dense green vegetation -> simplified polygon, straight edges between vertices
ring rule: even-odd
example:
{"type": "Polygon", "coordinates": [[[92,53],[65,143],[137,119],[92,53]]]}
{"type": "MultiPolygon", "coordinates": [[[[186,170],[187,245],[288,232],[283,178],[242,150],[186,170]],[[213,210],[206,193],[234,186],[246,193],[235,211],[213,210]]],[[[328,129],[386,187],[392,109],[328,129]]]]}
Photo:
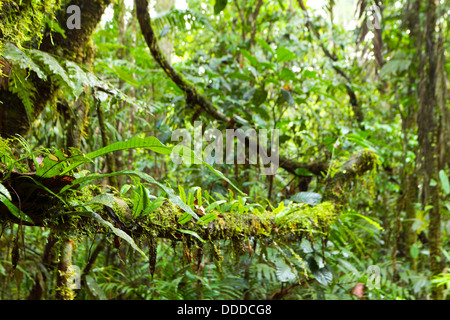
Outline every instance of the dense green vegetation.
{"type": "Polygon", "coordinates": [[[0,299],[237,299],[450,299],[448,268],[450,260],[450,195],[449,24],[450,2],[446,0],[353,1],[255,0],[168,1],[82,0],[0,1],[0,299]],[[266,142],[259,136],[258,162],[251,162],[252,139],[247,140],[243,162],[235,155],[215,164],[209,156],[220,155],[217,148],[211,153],[208,128],[225,135],[229,129],[269,133],[266,142]],[[202,143],[178,154],[179,140],[173,133],[182,131],[203,136],[202,143]],[[279,158],[279,167],[275,175],[265,173],[263,152],[279,158]],[[275,132],[279,132],[279,150],[275,149],[275,132]],[[185,162],[174,161],[175,154],[181,155],[185,162]]]}

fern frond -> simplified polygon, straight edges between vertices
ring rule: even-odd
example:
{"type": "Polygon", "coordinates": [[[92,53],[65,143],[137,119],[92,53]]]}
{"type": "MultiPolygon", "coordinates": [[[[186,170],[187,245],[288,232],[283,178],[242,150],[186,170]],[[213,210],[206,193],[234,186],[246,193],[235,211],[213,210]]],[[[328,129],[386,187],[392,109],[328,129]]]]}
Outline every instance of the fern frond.
{"type": "Polygon", "coordinates": [[[206,16],[199,12],[191,9],[182,10],[178,9],[172,9],[168,11],[159,15],[152,20],[154,26],[156,30],[160,31],[168,25],[174,28],[176,27],[182,31],[186,31],[187,27],[186,23],[189,23],[191,26],[196,27],[199,25],[207,28],[212,31],[215,31],[211,24],[209,22],[206,16]]]}
{"type": "Polygon", "coordinates": [[[33,121],[33,110],[34,100],[36,89],[31,82],[26,80],[27,72],[23,69],[17,68],[13,70],[10,76],[10,91],[18,96],[22,102],[26,110],[29,122],[33,121]]]}
{"type": "Polygon", "coordinates": [[[60,64],[54,57],[47,53],[42,51],[33,49],[34,50],[30,50],[37,60],[41,61],[49,70],[55,77],[59,83],[66,86],[74,91],[76,90],[73,82],[69,78],[68,74],[60,64]]]}
{"type": "Polygon", "coordinates": [[[6,43],[2,51],[1,55],[8,60],[10,60],[14,65],[18,66],[23,69],[29,69],[35,72],[40,79],[46,80],[47,76],[41,69],[24,50],[22,50],[15,46],[9,43],[6,43]]]}

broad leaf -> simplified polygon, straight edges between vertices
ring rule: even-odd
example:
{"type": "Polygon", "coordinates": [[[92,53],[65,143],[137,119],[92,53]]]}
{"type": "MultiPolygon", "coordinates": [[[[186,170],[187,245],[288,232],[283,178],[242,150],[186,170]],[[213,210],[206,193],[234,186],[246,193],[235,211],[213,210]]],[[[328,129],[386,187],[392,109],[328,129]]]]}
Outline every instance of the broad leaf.
{"type": "Polygon", "coordinates": [[[299,192],[290,198],[290,200],[295,202],[308,204],[311,205],[316,205],[321,202],[322,197],[320,194],[312,192],[299,192]]]}
{"type": "Polygon", "coordinates": [[[439,176],[441,184],[441,186],[445,194],[448,195],[450,194],[450,186],[448,177],[443,170],[440,170],[439,172],[439,176]]]}
{"type": "Polygon", "coordinates": [[[226,6],[228,1],[226,0],[216,0],[214,7],[214,14],[217,15],[222,11],[224,10],[226,6]]]}

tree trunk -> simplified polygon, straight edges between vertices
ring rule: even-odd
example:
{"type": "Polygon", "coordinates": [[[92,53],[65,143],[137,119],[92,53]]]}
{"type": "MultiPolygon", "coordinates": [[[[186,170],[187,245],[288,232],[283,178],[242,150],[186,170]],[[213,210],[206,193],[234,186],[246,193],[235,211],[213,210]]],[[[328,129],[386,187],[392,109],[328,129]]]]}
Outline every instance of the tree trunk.
{"type": "MultiPolygon", "coordinates": [[[[65,31],[66,37],[64,38],[58,33],[45,32],[40,49],[41,50],[57,56],[62,59],[80,62],[86,59],[86,55],[92,54],[92,50],[86,49],[89,44],[89,40],[104,11],[109,4],[111,0],[73,0],[66,6],[77,5],[81,10],[81,29],[68,29],[66,22],[69,16],[66,13],[66,7],[63,7],[57,15],[58,23],[65,31]]],[[[33,118],[37,117],[44,109],[47,103],[51,102],[55,98],[59,88],[51,78],[44,80],[41,79],[32,71],[28,80],[29,80],[39,94],[36,94],[33,103],[33,115],[28,115],[26,109],[19,96],[7,90],[0,88],[0,100],[2,103],[0,106],[0,135],[5,138],[9,137],[13,137],[17,134],[24,136],[29,132],[30,128],[29,116],[33,118]]]]}

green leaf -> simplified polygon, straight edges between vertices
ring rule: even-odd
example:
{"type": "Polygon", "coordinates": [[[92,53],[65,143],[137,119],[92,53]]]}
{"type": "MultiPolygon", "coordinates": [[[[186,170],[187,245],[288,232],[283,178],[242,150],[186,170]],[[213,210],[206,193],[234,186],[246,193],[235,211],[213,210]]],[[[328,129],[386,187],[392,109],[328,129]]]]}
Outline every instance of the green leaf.
{"type": "Polygon", "coordinates": [[[280,79],[286,81],[293,80],[293,81],[297,80],[295,73],[289,69],[285,68],[283,68],[280,74],[280,79]]]}
{"type": "Polygon", "coordinates": [[[321,202],[322,196],[320,194],[312,192],[299,192],[290,198],[290,200],[295,202],[308,204],[311,205],[316,205],[321,202]]]}
{"type": "Polygon", "coordinates": [[[187,199],[185,191],[183,187],[184,186],[178,185],[178,189],[181,200],[185,203],[187,203],[187,199]]]}
{"type": "Polygon", "coordinates": [[[189,230],[177,229],[176,230],[178,231],[185,234],[189,234],[189,235],[193,236],[199,240],[204,243],[206,243],[206,241],[201,238],[197,233],[189,230]]]}
{"type": "Polygon", "coordinates": [[[192,219],[192,215],[188,214],[190,213],[185,212],[178,220],[177,222],[180,224],[184,224],[188,222],[192,219]]]}
{"type": "Polygon", "coordinates": [[[159,197],[153,201],[151,201],[150,205],[145,209],[143,215],[149,214],[160,207],[164,202],[166,200],[162,197],[159,197]]]}
{"type": "Polygon", "coordinates": [[[202,193],[202,191],[200,187],[197,188],[197,193],[196,197],[198,206],[200,206],[200,208],[203,204],[202,193]]]}
{"type": "Polygon", "coordinates": [[[398,52],[398,53],[394,55],[394,57],[383,66],[380,72],[380,77],[383,78],[392,75],[394,75],[400,72],[405,71],[410,67],[411,61],[406,55],[406,54],[402,52],[398,52]]]}
{"type": "Polygon", "coordinates": [[[47,76],[35,62],[23,51],[13,45],[8,43],[2,49],[3,52],[1,53],[6,59],[11,60],[16,64],[24,69],[30,68],[29,69],[35,72],[40,79],[46,80],[47,76]]]}
{"type": "Polygon", "coordinates": [[[325,286],[327,286],[331,284],[333,277],[332,273],[331,272],[327,267],[323,267],[312,273],[317,281],[321,284],[325,286]]]}
{"type": "Polygon", "coordinates": [[[240,49],[239,52],[254,66],[258,66],[258,61],[256,57],[252,56],[252,54],[248,51],[244,49],[240,49]]]}
{"type": "Polygon", "coordinates": [[[9,200],[10,200],[11,202],[12,198],[9,192],[6,187],[2,184],[0,182],[0,193],[9,200]]]}
{"type": "Polygon", "coordinates": [[[413,259],[417,259],[419,255],[419,249],[417,245],[417,244],[414,243],[410,248],[410,252],[411,256],[413,259]]]}
{"type": "Polygon", "coordinates": [[[217,207],[218,206],[227,202],[226,200],[221,200],[214,202],[209,205],[205,210],[207,212],[211,211],[217,207]]]}
{"type": "Polygon", "coordinates": [[[217,15],[222,11],[224,10],[226,6],[228,1],[226,0],[216,0],[214,7],[214,14],[217,15]]]}
{"type": "Polygon", "coordinates": [[[148,207],[150,202],[147,191],[144,185],[143,184],[139,184],[138,188],[137,186],[137,191],[135,191],[135,195],[133,209],[133,216],[136,217],[140,216],[144,209],[148,207]]]}
{"type": "Polygon", "coordinates": [[[92,152],[81,158],[81,160],[75,162],[68,166],[62,173],[62,174],[66,173],[82,164],[90,161],[95,158],[106,154],[111,152],[129,149],[136,148],[143,148],[148,149],[160,154],[169,154],[172,152],[172,148],[166,146],[160,142],[157,138],[153,137],[139,138],[141,137],[134,137],[126,141],[122,141],[113,143],[107,146],[92,152]]]}
{"type": "Polygon", "coordinates": [[[349,134],[347,134],[346,137],[349,141],[353,142],[359,146],[366,148],[368,148],[376,152],[376,146],[371,142],[367,140],[359,135],[351,133],[349,134]]]}
{"type": "Polygon", "coordinates": [[[180,207],[181,209],[190,214],[196,219],[199,219],[198,215],[192,211],[192,209],[183,202],[174,192],[171,188],[160,183],[155,180],[149,175],[142,172],[133,171],[129,170],[125,170],[117,172],[105,174],[92,174],[85,177],[81,177],[73,181],[71,185],[66,186],[61,189],[60,193],[64,192],[71,187],[79,184],[93,180],[115,176],[121,175],[125,175],[138,177],[143,180],[149,183],[154,184],[158,186],[165,191],[168,196],[169,200],[174,204],[180,207]]]}
{"type": "Polygon", "coordinates": [[[156,152],[160,154],[169,154],[172,152],[172,148],[164,145],[157,138],[150,136],[151,137],[142,138],[138,137],[134,137],[126,141],[116,142],[109,145],[103,148],[97,150],[86,155],[87,158],[91,159],[111,152],[133,148],[144,148],[149,149],[156,152]]]}
{"type": "Polygon", "coordinates": [[[9,192],[3,184],[0,184],[0,200],[9,210],[16,218],[21,219],[29,223],[34,224],[33,220],[26,215],[23,211],[19,211],[18,207],[14,205],[11,201],[12,200],[11,196],[9,192]]]}
{"type": "Polygon", "coordinates": [[[113,66],[113,69],[117,76],[122,80],[129,84],[133,87],[138,88],[140,85],[141,84],[132,77],[132,72],[128,71],[130,70],[125,70],[117,66],[113,66]]]}
{"type": "Polygon", "coordinates": [[[261,88],[257,88],[254,93],[251,101],[255,106],[259,106],[266,101],[268,94],[268,93],[265,89],[261,88]]]}
{"type": "Polygon", "coordinates": [[[299,57],[288,49],[283,47],[279,47],[276,51],[277,61],[279,63],[290,61],[295,59],[299,57]]]}
{"type": "Polygon", "coordinates": [[[256,80],[255,79],[248,75],[243,73],[237,72],[232,72],[232,73],[227,74],[228,78],[234,79],[245,80],[252,82],[256,80]]]}
{"type": "Polygon", "coordinates": [[[87,275],[85,278],[85,281],[89,291],[100,300],[108,300],[108,299],[101,288],[99,286],[96,282],[91,276],[87,275]]]}
{"type": "Polygon", "coordinates": [[[448,195],[450,194],[450,186],[448,177],[443,170],[440,170],[439,172],[439,176],[441,184],[441,186],[445,194],[448,195]]]}
{"type": "Polygon", "coordinates": [[[295,170],[295,174],[299,175],[300,176],[313,176],[313,175],[308,169],[304,168],[298,168],[295,170]]]}
{"type": "Polygon", "coordinates": [[[56,150],[53,154],[49,153],[43,160],[40,165],[36,165],[36,175],[40,177],[47,178],[54,177],[58,175],[61,175],[70,162],[74,160],[79,158],[78,156],[72,157],[67,156],[60,150],[56,150]]]}
{"type": "Polygon", "coordinates": [[[268,43],[264,40],[260,38],[255,37],[255,41],[259,43],[261,46],[262,47],[273,55],[274,54],[273,50],[268,43]]]}
{"type": "Polygon", "coordinates": [[[295,102],[293,98],[292,94],[290,90],[287,90],[283,88],[282,87],[281,91],[283,99],[287,102],[288,102],[289,105],[294,106],[295,104],[295,102]]]}
{"type": "MultiPolygon", "coordinates": [[[[64,174],[74,169],[84,163],[88,162],[97,157],[111,152],[135,148],[144,148],[149,149],[157,153],[167,155],[172,152],[173,148],[164,145],[156,138],[151,136],[146,138],[135,137],[125,141],[116,142],[83,156],[74,157],[81,160],[74,162],[66,168],[59,174],[64,174]]],[[[183,155],[183,157],[187,157],[190,159],[196,159],[196,162],[207,166],[209,170],[227,182],[241,194],[244,195],[244,193],[231,182],[228,178],[223,175],[223,173],[215,169],[209,164],[204,161],[200,158],[191,150],[191,155],[183,155]]],[[[67,188],[63,188],[64,192],[67,188]]],[[[133,172],[132,170],[127,172],[133,172]]]]}
{"type": "Polygon", "coordinates": [[[129,243],[134,249],[140,253],[147,259],[149,259],[148,258],[144,252],[138,247],[134,241],[128,234],[123,231],[119,229],[114,227],[111,223],[105,220],[98,214],[92,211],[88,210],[80,214],[90,217],[94,219],[100,223],[105,225],[110,228],[113,232],[115,234],[129,243]]]}
{"type": "Polygon", "coordinates": [[[76,89],[73,83],[69,78],[68,74],[60,64],[54,57],[47,53],[42,51],[33,49],[29,51],[33,53],[33,54],[49,68],[51,72],[62,80],[66,85],[74,91],[76,90],[76,89]]]}
{"type": "Polygon", "coordinates": [[[100,204],[105,205],[109,207],[113,208],[116,202],[116,201],[113,195],[105,193],[103,194],[98,195],[87,202],[86,204],[100,204]]]}
{"type": "Polygon", "coordinates": [[[280,282],[288,282],[296,280],[296,275],[292,270],[291,266],[287,265],[282,259],[278,259],[275,264],[276,266],[276,273],[277,277],[280,282]]]}
{"type": "Polygon", "coordinates": [[[198,220],[198,224],[199,222],[207,224],[208,223],[213,221],[217,218],[217,214],[215,213],[210,213],[202,217],[198,220]]]}
{"type": "Polygon", "coordinates": [[[360,214],[354,213],[348,213],[350,214],[345,214],[345,216],[355,216],[365,220],[372,225],[378,229],[378,230],[383,231],[384,231],[384,228],[377,222],[373,220],[366,216],[360,214]]]}
{"type": "Polygon", "coordinates": [[[308,240],[304,239],[302,239],[301,244],[301,248],[304,253],[312,253],[314,251],[312,247],[310,242],[308,240]]]}

